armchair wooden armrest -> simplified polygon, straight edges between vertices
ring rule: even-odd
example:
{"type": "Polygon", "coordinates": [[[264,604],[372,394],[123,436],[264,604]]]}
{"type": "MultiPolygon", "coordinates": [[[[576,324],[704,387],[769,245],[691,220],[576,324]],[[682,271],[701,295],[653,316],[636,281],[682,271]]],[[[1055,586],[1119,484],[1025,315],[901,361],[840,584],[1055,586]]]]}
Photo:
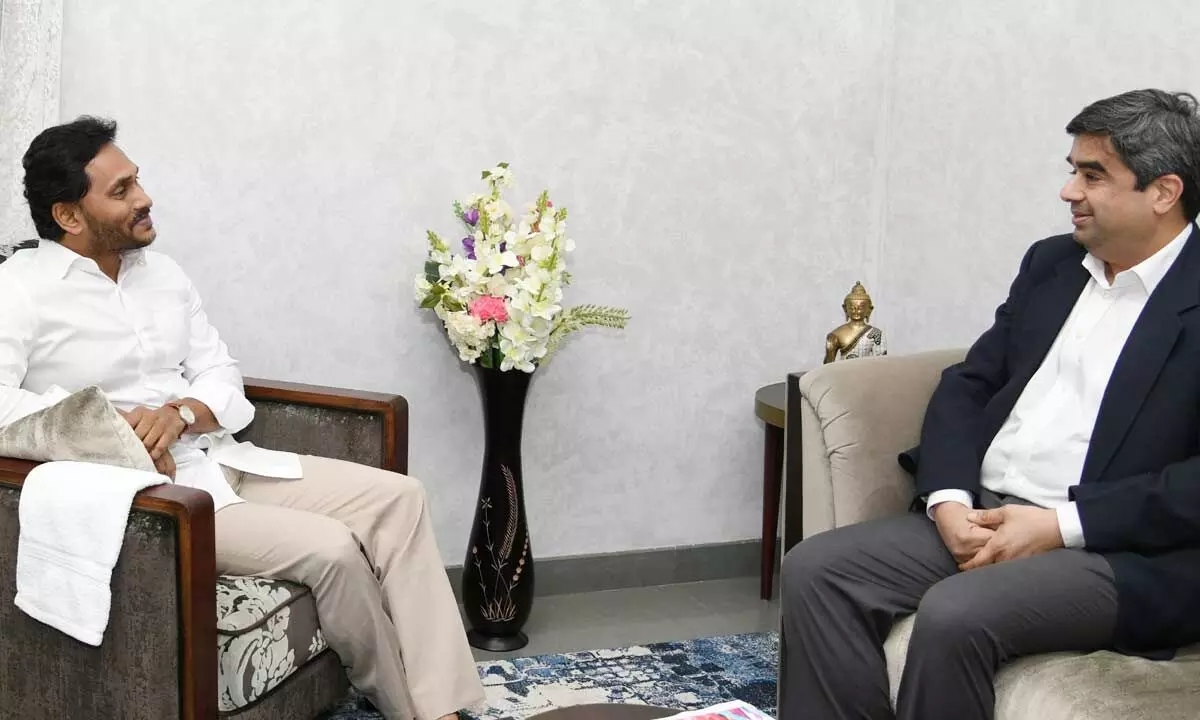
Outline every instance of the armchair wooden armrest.
{"type": "MultiPolygon", "coordinates": [[[[409,410],[407,400],[401,395],[387,394],[251,378],[245,378],[245,396],[258,407],[259,432],[267,436],[262,443],[251,432],[246,435],[258,444],[276,449],[340,457],[342,453],[328,451],[323,445],[322,439],[309,438],[311,442],[302,448],[295,445],[297,440],[280,435],[273,438],[271,405],[301,406],[327,411],[314,413],[309,416],[309,423],[315,427],[325,420],[350,415],[376,419],[382,422],[382,441],[381,456],[373,462],[370,451],[364,449],[361,456],[347,456],[346,458],[400,473],[408,473],[409,410]]],[[[296,425],[298,418],[292,412],[289,419],[296,425]]],[[[338,438],[343,443],[351,440],[338,438]]]]}
{"type": "MultiPolygon", "coordinates": [[[[0,611],[0,625],[16,629],[5,637],[4,662],[0,666],[0,716],[8,717],[10,712],[29,712],[29,716],[81,717],[108,708],[125,708],[128,697],[120,697],[120,691],[133,692],[143,683],[168,679],[178,688],[171,698],[161,698],[161,705],[179,711],[163,717],[204,720],[217,716],[216,584],[213,499],[206,492],[165,483],[139,491],[133,502],[130,522],[139,513],[160,516],[174,529],[175,578],[159,578],[164,585],[173,584],[176,610],[173,625],[165,634],[176,639],[170,646],[144,646],[141,650],[152,655],[127,664],[112,651],[137,644],[127,636],[139,619],[114,617],[105,636],[105,647],[92,649],[30,619],[8,601],[0,611]],[[22,675],[19,669],[21,662],[33,667],[52,667],[60,678],[68,677],[78,692],[78,698],[58,697],[39,709],[28,702],[42,684],[54,682],[57,678],[22,675]],[[177,677],[143,676],[141,669],[177,667],[177,677]],[[109,699],[84,698],[88,690],[113,693],[109,699]],[[86,675],[99,667],[105,669],[103,676],[86,675]],[[8,707],[9,698],[20,706],[8,707]]],[[[10,598],[15,594],[16,530],[15,506],[0,506],[5,527],[0,538],[0,586],[10,598]]],[[[40,463],[0,457],[0,494],[16,497],[28,473],[40,463]]],[[[117,586],[135,588],[146,579],[136,576],[119,560],[113,574],[114,596],[117,586]]],[[[125,552],[137,553],[147,536],[135,526],[127,532],[125,552]]],[[[172,621],[154,612],[159,608],[145,608],[145,623],[172,621]]],[[[152,698],[143,698],[145,712],[155,712],[152,698]]],[[[122,605],[114,597],[114,614],[122,612],[122,605]]]]}

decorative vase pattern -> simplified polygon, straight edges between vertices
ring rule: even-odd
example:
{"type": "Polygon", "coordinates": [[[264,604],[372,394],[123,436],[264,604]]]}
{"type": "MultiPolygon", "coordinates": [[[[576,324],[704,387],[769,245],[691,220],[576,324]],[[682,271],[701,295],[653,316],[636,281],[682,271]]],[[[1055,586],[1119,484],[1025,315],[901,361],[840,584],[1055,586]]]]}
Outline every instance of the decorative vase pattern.
{"type": "Polygon", "coordinates": [[[465,613],[469,622],[468,639],[477,648],[498,651],[516,650],[529,642],[521,629],[527,620],[532,607],[534,583],[534,567],[524,506],[521,467],[521,440],[524,407],[532,374],[519,371],[503,371],[475,366],[481,392],[485,430],[485,447],[479,493],[463,571],[462,591],[465,613]]]}

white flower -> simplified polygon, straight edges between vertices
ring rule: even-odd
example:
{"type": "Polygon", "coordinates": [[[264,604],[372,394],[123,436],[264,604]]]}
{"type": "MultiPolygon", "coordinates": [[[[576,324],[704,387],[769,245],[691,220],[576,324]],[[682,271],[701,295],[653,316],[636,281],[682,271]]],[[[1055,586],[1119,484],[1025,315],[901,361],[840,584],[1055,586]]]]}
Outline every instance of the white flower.
{"type": "Polygon", "coordinates": [[[514,283],[510,287],[511,293],[521,293],[535,296],[542,291],[543,283],[538,277],[528,272],[524,277],[514,283]]]}
{"type": "Polygon", "coordinates": [[[508,295],[512,290],[512,285],[504,274],[496,274],[489,277],[486,282],[486,294],[498,297],[503,297],[508,295]]]}
{"type": "Polygon", "coordinates": [[[508,187],[512,181],[512,172],[507,168],[498,166],[491,169],[489,180],[500,187],[508,187]]]}
{"type": "Polygon", "coordinates": [[[548,320],[552,320],[562,309],[552,297],[545,297],[545,293],[540,300],[536,296],[522,295],[512,301],[513,308],[532,317],[548,320]]]}
{"type": "Polygon", "coordinates": [[[553,249],[551,246],[542,244],[534,247],[531,254],[533,260],[538,263],[543,263],[550,258],[553,253],[553,249]]]}
{"type": "Polygon", "coordinates": [[[423,276],[417,276],[415,283],[414,291],[415,298],[418,303],[423,302],[433,287],[431,283],[423,276]]]}
{"type": "Polygon", "coordinates": [[[512,211],[508,203],[501,199],[497,199],[484,204],[484,211],[493,222],[512,216],[512,211]]]}
{"type": "Polygon", "coordinates": [[[494,275],[500,273],[507,267],[520,267],[520,262],[514,252],[506,250],[503,254],[499,252],[487,251],[485,256],[479,258],[486,263],[487,273],[494,275]]]}
{"type": "Polygon", "coordinates": [[[449,339],[458,351],[461,359],[467,362],[474,362],[484,350],[488,347],[489,341],[495,329],[495,324],[491,322],[481,323],[466,311],[450,312],[439,306],[439,315],[443,320],[449,339]]]}

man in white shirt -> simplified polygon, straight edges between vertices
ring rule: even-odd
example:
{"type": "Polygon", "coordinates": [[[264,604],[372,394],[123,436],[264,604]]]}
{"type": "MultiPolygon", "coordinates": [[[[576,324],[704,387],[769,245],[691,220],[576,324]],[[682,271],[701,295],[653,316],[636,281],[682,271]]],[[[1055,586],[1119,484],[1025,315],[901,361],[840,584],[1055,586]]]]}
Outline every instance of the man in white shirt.
{"type": "Polygon", "coordinates": [[[150,215],[152,201],[140,185],[137,168],[114,143],[116,123],[86,117],[41,132],[24,156],[25,194],[41,241],[36,249],[21,250],[0,268],[0,426],[48,406],[87,386],[99,386],[141,438],[160,472],[179,483],[206,491],[214,498],[217,572],[282,578],[312,587],[324,636],[346,666],[350,679],[389,719],[442,719],[483,699],[483,693],[454,598],[435,543],[423,488],[412,478],[336,460],[272,452],[239,445],[230,436],[250,424],[254,411],[244,394],[241,372],[205,315],[196,288],[173,260],[148,249],[157,235],[150,215]]]}
{"type": "Polygon", "coordinates": [[[787,653],[781,685],[780,720],[807,718],[991,719],[995,710],[994,676],[1001,665],[1019,656],[1052,651],[1114,649],[1159,657],[1200,638],[1200,393],[1200,245],[1194,224],[1200,206],[1200,118],[1194,96],[1142,89],[1092,103],[1069,123],[1071,176],[1059,195],[1071,210],[1074,234],[1048,238],[1031,246],[992,327],[973,345],[963,362],[946,370],[925,415],[920,447],[902,455],[902,464],[916,475],[917,498],[911,515],[836,529],[801,542],[785,559],[782,590],[787,653]],[[917,612],[895,709],[891,708],[882,644],[897,618],[917,612]]]}

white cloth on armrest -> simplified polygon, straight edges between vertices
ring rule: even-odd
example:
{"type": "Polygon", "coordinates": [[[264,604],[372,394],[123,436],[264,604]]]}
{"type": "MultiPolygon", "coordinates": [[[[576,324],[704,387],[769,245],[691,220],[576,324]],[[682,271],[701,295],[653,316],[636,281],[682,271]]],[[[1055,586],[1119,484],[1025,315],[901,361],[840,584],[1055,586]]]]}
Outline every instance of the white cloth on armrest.
{"type": "Polygon", "coordinates": [[[153,473],[91,463],[63,461],[42,464],[30,472],[23,485],[19,503],[20,528],[18,550],[15,604],[28,615],[90,645],[100,646],[109,619],[111,604],[111,573],[119,555],[133,498],[140,489],[168,482],[166,477],[153,473]]]}
{"type": "Polygon", "coordinates": [[[282,479],[299,479],[304,476],[299,456],[295,453],[259,448],[249,441],[237,442],[226,433],[218,435],[210,435],[206,437],[211,446],[208,450],[208,457],[223,466],[260,476],[282,479]]]}

